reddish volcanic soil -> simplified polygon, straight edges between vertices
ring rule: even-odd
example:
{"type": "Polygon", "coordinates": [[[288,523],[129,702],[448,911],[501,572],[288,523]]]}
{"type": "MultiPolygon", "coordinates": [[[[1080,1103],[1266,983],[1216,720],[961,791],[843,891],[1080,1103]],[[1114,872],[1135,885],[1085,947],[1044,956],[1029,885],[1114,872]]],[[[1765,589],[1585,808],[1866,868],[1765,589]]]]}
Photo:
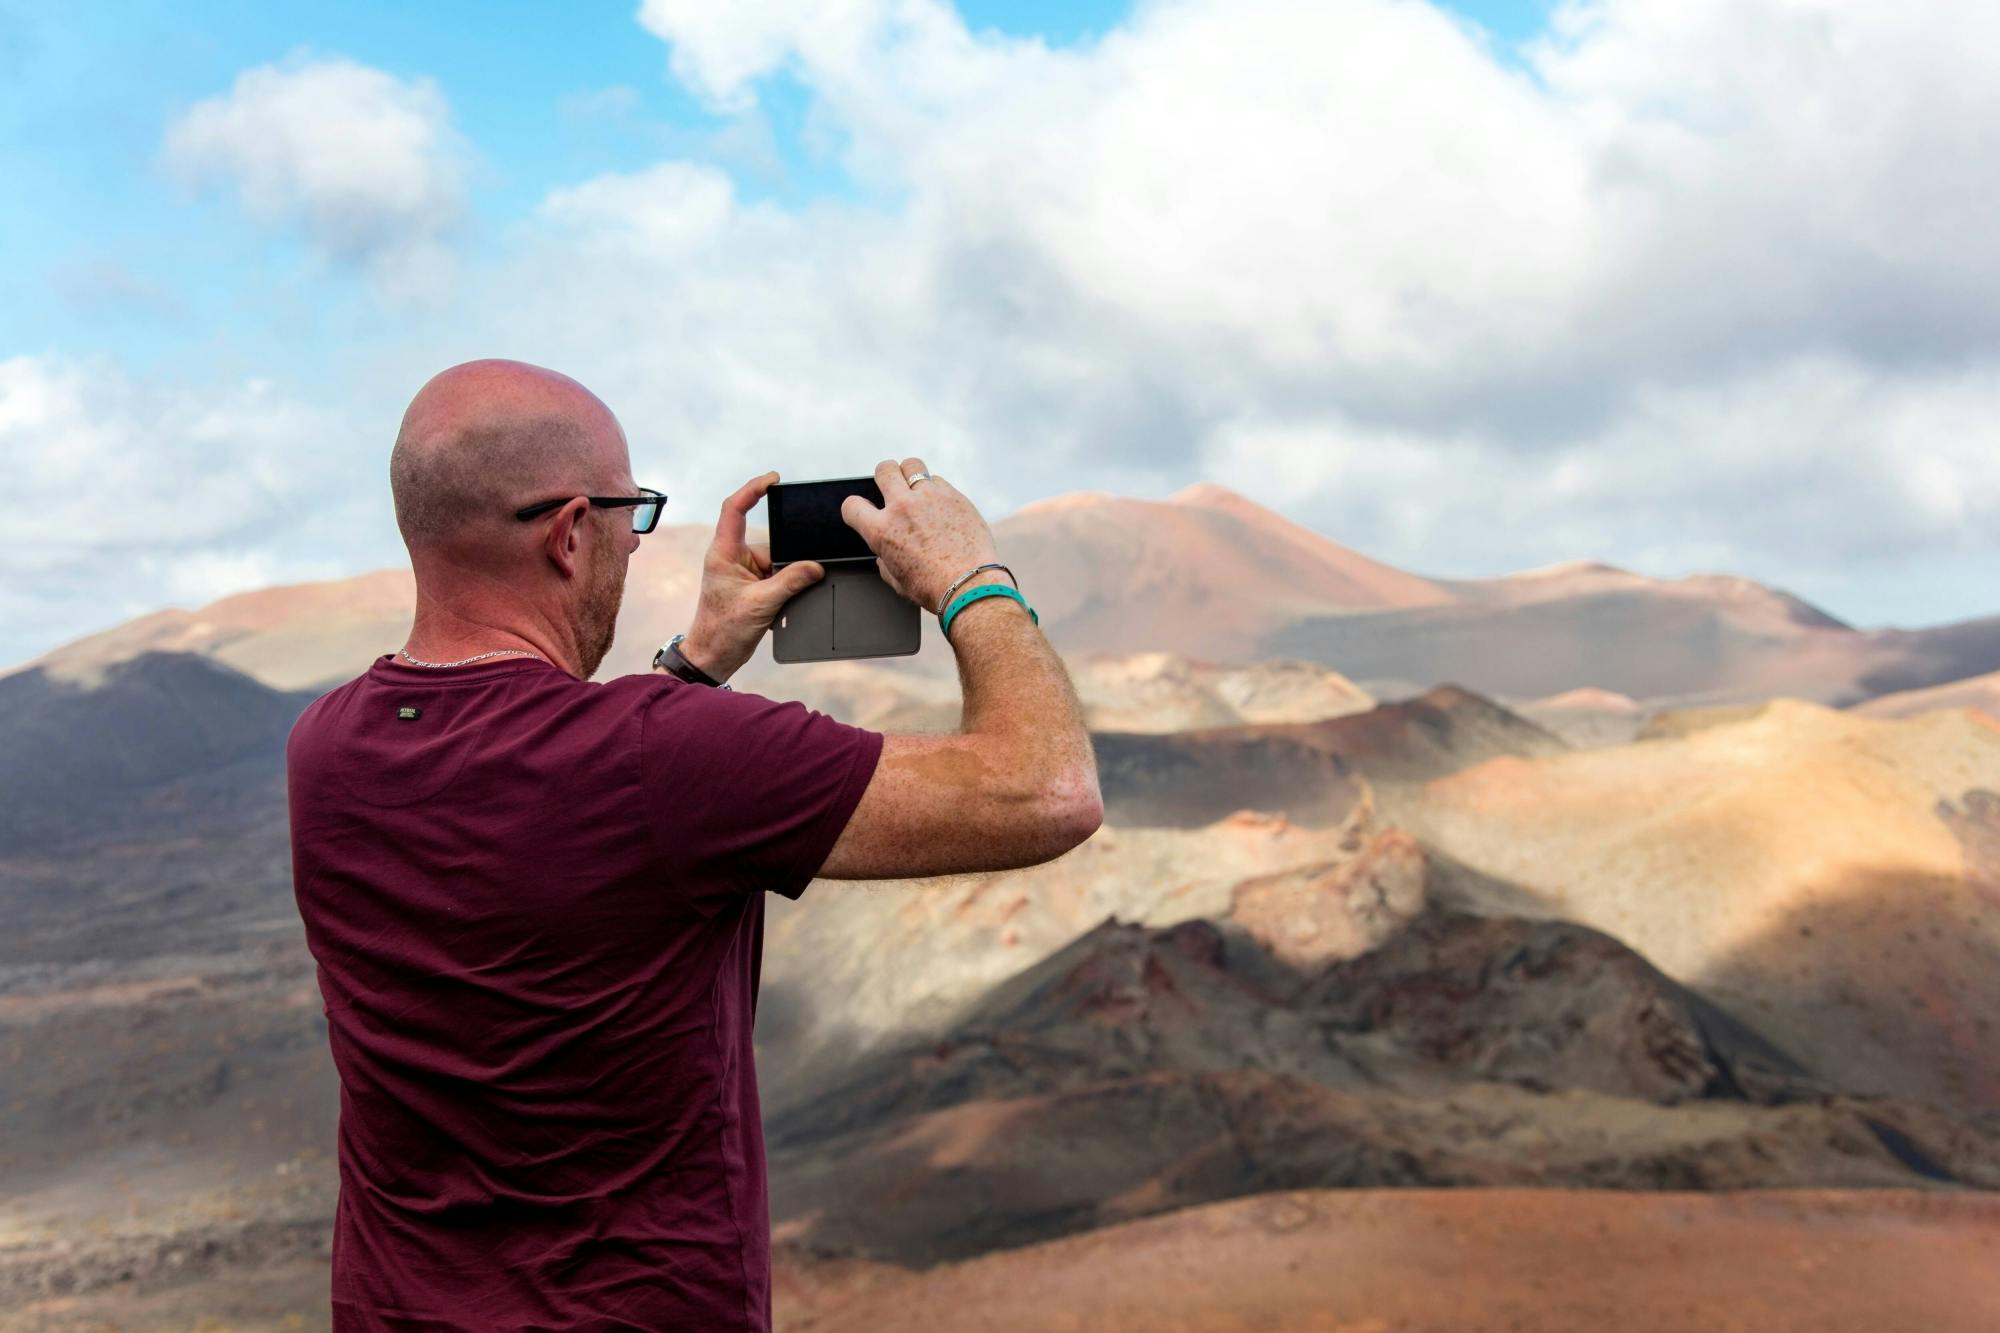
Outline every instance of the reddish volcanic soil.
{"type": "MultiPolygon", "coordinates": [[[[1281,1191],[1168,1214],[921,1272],[857,1260],[806,1261],[782,1245],[774,1259],[776,1333],[1537,1333],[1986,1333],[2000,1326],[2000,1195],[1864,1191],[1753,1191],[1713,1194],[1489,1190],[1281,1191]]],[[[5,1333],[326,1330],[326,1261],[300,1258],[165,1285],[124,1283],[83,1296],[39,1299],[0,1314],[5,1333]]]]}
{"type": "Polygon", "coordinates": [[[2000,1328],[2000,1196],[1801,1191],[1712,1194],[1471,1190],[1282,1192],[1192,1209],[907,1276],[872,1264],[831,1271],[780,1266],[775,1303],[783,1333],[1089,1330],[1099,1333],[1313,1330],[1328,1333],[1453,1333],[1615,1330],[1620,1333],[1983,1331],[2000,1328]]]}

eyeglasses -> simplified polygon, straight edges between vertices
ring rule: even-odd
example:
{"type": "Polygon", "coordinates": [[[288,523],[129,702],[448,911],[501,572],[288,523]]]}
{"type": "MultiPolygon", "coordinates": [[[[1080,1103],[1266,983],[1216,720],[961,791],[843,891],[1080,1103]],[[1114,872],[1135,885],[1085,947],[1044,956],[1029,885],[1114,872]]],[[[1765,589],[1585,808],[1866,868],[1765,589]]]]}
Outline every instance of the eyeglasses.
{"type": "MultiPolygon", "coordinates": [[[[605,507],[633,507],[632,530],[641,535],[652,532],[656,527],[668,496],[663,493],[640,486],[641,496],[609,497],[585,496],[592,506],[605,507]]],[[[526,521],[563,506],[576,497],[568,496],[531,504],[516,511],[517,519],[526,521]]]]}

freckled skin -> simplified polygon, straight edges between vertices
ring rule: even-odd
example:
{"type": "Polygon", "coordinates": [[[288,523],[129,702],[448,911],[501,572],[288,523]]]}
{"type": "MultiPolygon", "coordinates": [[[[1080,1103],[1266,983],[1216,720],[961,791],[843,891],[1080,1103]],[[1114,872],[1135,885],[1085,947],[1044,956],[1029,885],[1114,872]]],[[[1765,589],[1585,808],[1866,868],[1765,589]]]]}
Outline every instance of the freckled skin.
{"type": "MultiPolygon", "coordinates": [[[[818,875],[833,879],[902,878],[1010,869],[1055,859],[1089,837],[1101,823],[1102,806],[1095,760],[1079,700],[1062,661],[1025,607],[1010,599],[991,597],[970,605],[954,622],[950,635],[965,701],[960,731],[945,735],[887,735],[875,776],[818,875]]],[[[875,474],[886,503],[880,508],[852,496],[841,513],[877,553],[886,581],[929,611],[963,573],[1001,558],[977,509],[942,476],[911,486],[906,478],[928,471],[921,458],[878,463],[875,474]]],[[[983,571],[959,587],[1012,582],[1000,571],[983,571]]],[[[1030,605],[1038,590],[1023,588],[1030,605]]]]}
{"type": "Polygon", "coordinates": [[[905,751],[892,755],[885,754],[884,762],[921,780],[972,790],[978,790],[991,779],[992,767],[979,752],[961,749],[939,749],[927,751],[905,751]]]}

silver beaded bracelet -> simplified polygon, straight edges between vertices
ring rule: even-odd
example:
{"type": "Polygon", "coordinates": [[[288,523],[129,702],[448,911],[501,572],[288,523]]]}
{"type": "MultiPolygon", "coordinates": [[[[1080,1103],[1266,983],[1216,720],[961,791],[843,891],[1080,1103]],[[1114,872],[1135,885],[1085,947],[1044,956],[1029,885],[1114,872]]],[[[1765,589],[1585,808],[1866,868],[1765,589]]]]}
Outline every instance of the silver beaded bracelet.
{"type": "Polygon", "coordinates": [[[998,563],[988,563],[977,566],[963,575],[950,585],[939,601],[935,614],[941,619],[952,595],[967,581],[980,572],[991,569],[997,569],[1005,572],[1018,591],[1018,581],[1006,565],[998,563]]]}

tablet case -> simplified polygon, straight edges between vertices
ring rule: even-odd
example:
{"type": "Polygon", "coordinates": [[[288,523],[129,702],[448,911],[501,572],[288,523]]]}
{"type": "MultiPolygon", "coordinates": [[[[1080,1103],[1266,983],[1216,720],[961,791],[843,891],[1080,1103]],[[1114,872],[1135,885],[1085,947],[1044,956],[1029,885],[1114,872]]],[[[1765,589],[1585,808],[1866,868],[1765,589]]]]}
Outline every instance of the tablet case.
{"type": "Polygon", "coordinates": [[[894,592],[880,576],[874,560],[823,561],[824,577],[788,601],[779,613],[772,632],[773,657],[779,664],[916,654],[921,646],[920,609],[894,592]]]}
{"type": "MultiPolygon", "coordinates": [[[[785,603],[772,626],[773,660],[782,664],[916,654],[921,646],[921,609],[895,592],[880,576],[876,559],[872,556],[821,557],[800,550],[792,560],[773,564],[774,573],[799,559],[815,560],[826,571],[820,580],[785,603]]],[[[843,479],[851,493],[879,495],[871,476],[843,479]]],[[[773,531],[773,550],[792,547],[773,531]]],[[[780,483],[780,485],[824,486],[829,483],[780,483]]],[[[777,508],[773,508],[773,522],[782,521],[777,508]]]]}

